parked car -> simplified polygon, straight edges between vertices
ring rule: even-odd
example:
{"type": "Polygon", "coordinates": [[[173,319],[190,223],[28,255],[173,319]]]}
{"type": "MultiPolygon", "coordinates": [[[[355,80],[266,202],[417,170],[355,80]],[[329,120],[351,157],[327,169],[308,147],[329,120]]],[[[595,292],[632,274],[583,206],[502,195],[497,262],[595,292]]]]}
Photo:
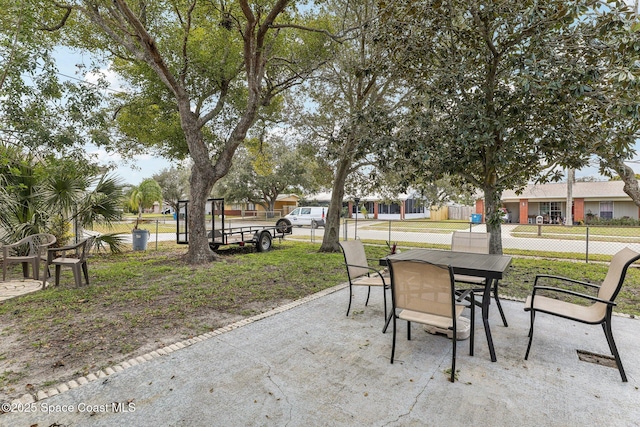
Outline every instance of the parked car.
{"type": "Polygon", "coordinates": [[[325,219],[326,207],[298,207],[284,217],[292,223],[290,224],[300,227],[304,225],[309,225],[313,228],[316,228],[320,226],[324,227],[325,223],[325,219]]]}

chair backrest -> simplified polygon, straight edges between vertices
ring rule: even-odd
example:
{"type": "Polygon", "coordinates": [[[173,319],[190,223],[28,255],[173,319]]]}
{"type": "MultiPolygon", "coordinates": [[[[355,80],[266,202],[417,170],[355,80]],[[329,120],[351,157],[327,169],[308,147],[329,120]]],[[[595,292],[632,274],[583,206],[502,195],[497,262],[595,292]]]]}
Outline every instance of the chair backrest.
{"type": "Polygon", "coordinates": [[[459,252],[478,253],[488,254],[490,246],[490,233],[470,232],[454,231],[452,235],[451,250],[459,252]]]}
{"type": "Polygon", "coordinates": [[[354,240],[348,241],[339,242],[343,252],[350,280],[351,280],[369,273],[371,270],[367,268],[368,264],[363,243],[359,240],[354,240]]]}
{"type": "Polygon", "coordinates": [[[613,256],[607,274],[598,291],[598,297],[605,300],[613,301],[617,296],[625,278],[628,267],[634,262],[640,258],[640,254],[628,248],[624,248],[613,256]]]}
{"type": "Polygon", "coordinates": [[[57,239],[54,235],[46,233],[39,233],[31,236],[30,247],[29,255],[39,255],[42,257],[46,257],[47,252],[47,248],[55,243],[57,239]]]}
{"type": "Polygon", "coordinates": [[[93,246],[93,243],[95,239],[94,235],[89,237],[83,240],[83,244],[81,248],[80,256],[79,257],[81,261],[81,262],[85,262],[93,246]]]}
{"type": "Polygon", "coordinates": [[[391,275],[391,282],[393,306],[397,308],[404,309],[446,317],[455,318],[455,297],[453,272],[450,266],[434,264],[419,260],[395,260],[389,259],[389,267],[391,275]]]}

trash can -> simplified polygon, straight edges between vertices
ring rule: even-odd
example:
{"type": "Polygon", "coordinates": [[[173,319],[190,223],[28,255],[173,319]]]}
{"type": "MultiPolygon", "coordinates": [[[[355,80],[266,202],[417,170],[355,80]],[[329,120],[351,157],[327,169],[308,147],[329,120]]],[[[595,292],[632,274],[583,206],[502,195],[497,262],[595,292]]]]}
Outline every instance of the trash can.
{"type": "Polygon", "coordinates": [[[471,217],[471,222],[475,224],[480,224],[482,221],[482,214],[472,214],[471,217]]]}
{"type": "Polygon", "coordinates": [[[150,234],[148,230],[140,229],[133,229],[132,232],[132,247],[134,251],[146,250],[149,237],[150,234]]]}

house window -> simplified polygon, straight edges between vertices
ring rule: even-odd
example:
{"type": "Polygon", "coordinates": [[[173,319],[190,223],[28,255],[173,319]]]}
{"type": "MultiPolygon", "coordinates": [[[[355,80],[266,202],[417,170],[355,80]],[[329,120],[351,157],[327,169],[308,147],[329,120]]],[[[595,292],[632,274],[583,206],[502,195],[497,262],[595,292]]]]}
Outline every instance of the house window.
{"type": "Polygon", "coordinates": [[[379,207],[379,213],[382,214],[400,214],[400,206],[396,203],[393,203],[389,204],[380,204],[379,207]]]}
{"type": "Polygon", "coordinates": [[[409,214],[410,213],[423,213],[424,211],[424,202],[414,199],[407,199],[405,202],[405,212],[409,214]]]}
{"type": "Polygon", "coordinates": [[[543,218],[543,221],[546,223],[558,224],[562,223],[562,202],[540,202],[540,214],[543,218]]]}
{"type": "Polygon", "coordinates": [[[611,201],[603,201],[601,202],[600,203],[600,218],[603,219],[613,219],[613,202],[611,201]]]}

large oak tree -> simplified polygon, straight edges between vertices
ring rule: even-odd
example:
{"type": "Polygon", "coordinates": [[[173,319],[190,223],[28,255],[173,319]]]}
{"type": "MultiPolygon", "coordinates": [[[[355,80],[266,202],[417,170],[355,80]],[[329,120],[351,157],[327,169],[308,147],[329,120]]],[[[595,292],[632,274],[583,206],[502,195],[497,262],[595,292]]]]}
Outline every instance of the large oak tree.
{"type": "Polygon", "coordinates": [[[116,117],[121,138],[114,138],[112,134],[103,134],[102,143],[109,147],[127,151],[144,145],[146,150],[155,149],[169,157],[189,157],[193,164],[190,180],[189,249],[185,259],[190,263],[202,263],[216,258],[209,248],[205,226],[205,203],[213,185],[229,172],[234,154],[254,123],[260,110],[273,104],[279,94],[300,81],[322,58],[322,51],[327,39],[321,31],[311,32],[302,29],[292,1],[282,0],[251,2],[246,0],[213,2],[201,0],[74,0],[65,2],[47,2],[50,8],[59,10],[58,26],[64,23],[65,39],[68,44],[104,55],[127,83],[127,93],[116,102],[116,117]]]}
{"type": "Polygon", "coordinates": [[[618,47],[611,43],[607,30],[625,18],[613,2],[607,7],[596,1],[496,1],[465,0],[412,2],[400,0],[391,4],[379,39],[393,52],[395,65],[405,70],[423,101],[414,105],[413,113],[399,130],[400,139],[395,160],[387,163],[392,168],[404,170],[407,184],[418,174],[424,180],[434,180],[449,175],[461,184],[473,185],[484,195],[487,229],[491,234],[491,252],[501,254],[500,215],[500,196],[503,189],[519,189],[531,180],[543,181],[562,177],[558,166],[581,167],[592,153],[629,153],[638,128],[637,123],[623,121],[612,81],[613,76],[604,65],[618,47]]]}

